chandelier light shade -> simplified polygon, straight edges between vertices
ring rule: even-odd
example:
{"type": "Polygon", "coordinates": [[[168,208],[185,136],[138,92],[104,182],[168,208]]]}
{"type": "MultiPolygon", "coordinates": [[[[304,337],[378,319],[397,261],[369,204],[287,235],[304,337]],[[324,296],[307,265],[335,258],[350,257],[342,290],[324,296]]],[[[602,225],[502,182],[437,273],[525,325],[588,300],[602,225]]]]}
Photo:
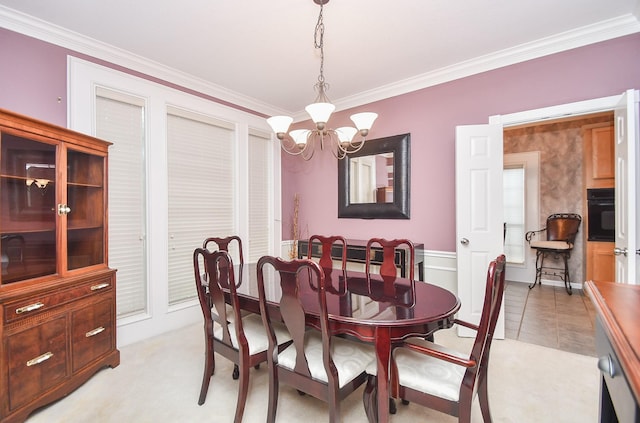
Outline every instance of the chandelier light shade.
{"type": "Polygon", "coordinates": [[[369,112],[357,113],[350,117],[356,127],[341,127],[333,130],[327,126],[328,122],[335,108],[325,93],[329,86],[324,79],[324,39],[323,6],[330,0],[312,0],[321,7],[314,35],[314,42],[315,48],[319,49],[321,58],[320,71],[315,87],[317,95],[313,103],[304,108],[316,126],[312,130],[303,129],[287,132],[294,118],[287,116],[272,116],[267,121],[281,143],[282,149],[286,152],[293,155],[300,155],[303,159],[308,160],[312,158],[317,144],[324,150],[325,146],[330,149],[336,158],[343,159],[347,154],[357,152],[363,147],[370,129],[377,117],[376,113],[369,112]]]}

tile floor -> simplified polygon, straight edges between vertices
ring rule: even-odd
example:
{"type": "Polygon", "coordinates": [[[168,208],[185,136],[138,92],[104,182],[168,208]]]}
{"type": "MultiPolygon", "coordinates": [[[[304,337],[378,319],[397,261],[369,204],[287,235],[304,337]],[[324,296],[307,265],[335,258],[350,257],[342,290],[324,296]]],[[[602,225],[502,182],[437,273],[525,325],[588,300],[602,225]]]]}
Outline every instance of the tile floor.
{"type": "Polygon", "coordinates": [[[529,284],[517,282],[507,282],[505,292],[505,329],[507,338],[589,356],[596,356],[595,349],[595,336],[594,332],[595,312],[591,301],[582,290],[574,289],[572,295],[568,295],[564,288],[546,285],[537,285],[532,290],[528,288],[529,284]]]}

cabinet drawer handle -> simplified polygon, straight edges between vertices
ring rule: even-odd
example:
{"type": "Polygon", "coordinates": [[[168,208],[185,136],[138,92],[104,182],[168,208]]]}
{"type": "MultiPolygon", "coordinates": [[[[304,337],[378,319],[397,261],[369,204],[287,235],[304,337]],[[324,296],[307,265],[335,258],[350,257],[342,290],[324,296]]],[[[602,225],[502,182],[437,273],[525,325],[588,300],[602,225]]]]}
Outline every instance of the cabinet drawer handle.
{"type": "Polygon", "coordinates": [[[21,314],[27,312],[33,311],[41,308],[44,307],[44,303],[38,302],[23,307],[17,308],[15,311],[16,314],[21,314]]]}
{"type": "Polygon", "coordinates": [[[103,327],[99,327],[97,328],[92,330],[86,333],[85,336],[86,337],[88,338],[96,335],[104,331],[106,329],[103,327]]]}
{"type": "Polygon", "coordinates": [[[606,374],[613,379],[617,375],[616,368],[612,359],[610,355],[606,355],[608,356],[603,356],[599,358],[597,363],[598,369],[602,372],[606,374]]]}
{"type": "Polygon", "coordinates": [[[47,352],[33,359],[29,360],[26,364],[28,367],[39,364],[51,358],[54,354],[51,352],[47,352]]]}
{"type": "Polygon", "coordinates": [[[108,283],[103,283],[99,284],[91,286],[90,290],[94,291],[109,287],[111,285],[108,283]]]}

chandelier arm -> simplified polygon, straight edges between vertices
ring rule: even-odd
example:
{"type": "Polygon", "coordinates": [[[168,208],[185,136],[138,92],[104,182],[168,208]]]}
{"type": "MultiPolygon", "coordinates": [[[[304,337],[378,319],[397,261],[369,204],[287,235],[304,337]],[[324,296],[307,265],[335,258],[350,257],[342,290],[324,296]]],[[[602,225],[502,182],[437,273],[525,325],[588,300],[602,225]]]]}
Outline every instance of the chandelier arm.
{"type": "Polygon", "coordinates": [[[313,131],[312,131],[307,134],[307,141],[305,147],[301,152],[301,156],[305,161],[309,161],[313,156],[315,151],[315,149],[312,144],[313,140],[313,135],[314,137],[313,131]],[[304,153],[308,151],[308,155],[304,153]]]}
{"type": "Polygon", "coordinates": [[[334,130],[331,137],[332,145],[331,151],[334,157],[339,160],[343,159],[346,155],[346,152],[341,148],[341,144],[339,139],[334,130]]]}
{"type": "Polygon", "coordinates": [[[352,141],[346,142],[343,143],[338,140],[337,145],[340,150],[346,154],[349,154],[357,152],[364,146],[366,140],[363,136],[361,140],[356,142],[352,141]]]}
{"type": "Polygon", "coordinates": [[[280,140],[280,143],[282,150],[289,154],[294,156],[301,155],[304,151],[308,149],[309,144],[308,141],[304,148],[300,148],[289,134],[285,134],[280,140]]]}

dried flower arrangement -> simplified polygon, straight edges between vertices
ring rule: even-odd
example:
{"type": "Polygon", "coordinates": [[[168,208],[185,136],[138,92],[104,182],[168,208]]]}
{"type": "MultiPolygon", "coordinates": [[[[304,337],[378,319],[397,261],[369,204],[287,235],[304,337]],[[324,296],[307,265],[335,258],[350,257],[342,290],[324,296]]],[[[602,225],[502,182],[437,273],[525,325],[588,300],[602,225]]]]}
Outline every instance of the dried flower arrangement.
{"type": "Polygon", "coordinates": [[[289,258],[294,260],[297,256],[298,249],[299,231],[299,224],[298,220],[299,208],[299,196],[296,192],[294,195],[294,203],[292,221],[291,232],[291,236],[293,241],[290,248],[289,253],[289,258]]]}

